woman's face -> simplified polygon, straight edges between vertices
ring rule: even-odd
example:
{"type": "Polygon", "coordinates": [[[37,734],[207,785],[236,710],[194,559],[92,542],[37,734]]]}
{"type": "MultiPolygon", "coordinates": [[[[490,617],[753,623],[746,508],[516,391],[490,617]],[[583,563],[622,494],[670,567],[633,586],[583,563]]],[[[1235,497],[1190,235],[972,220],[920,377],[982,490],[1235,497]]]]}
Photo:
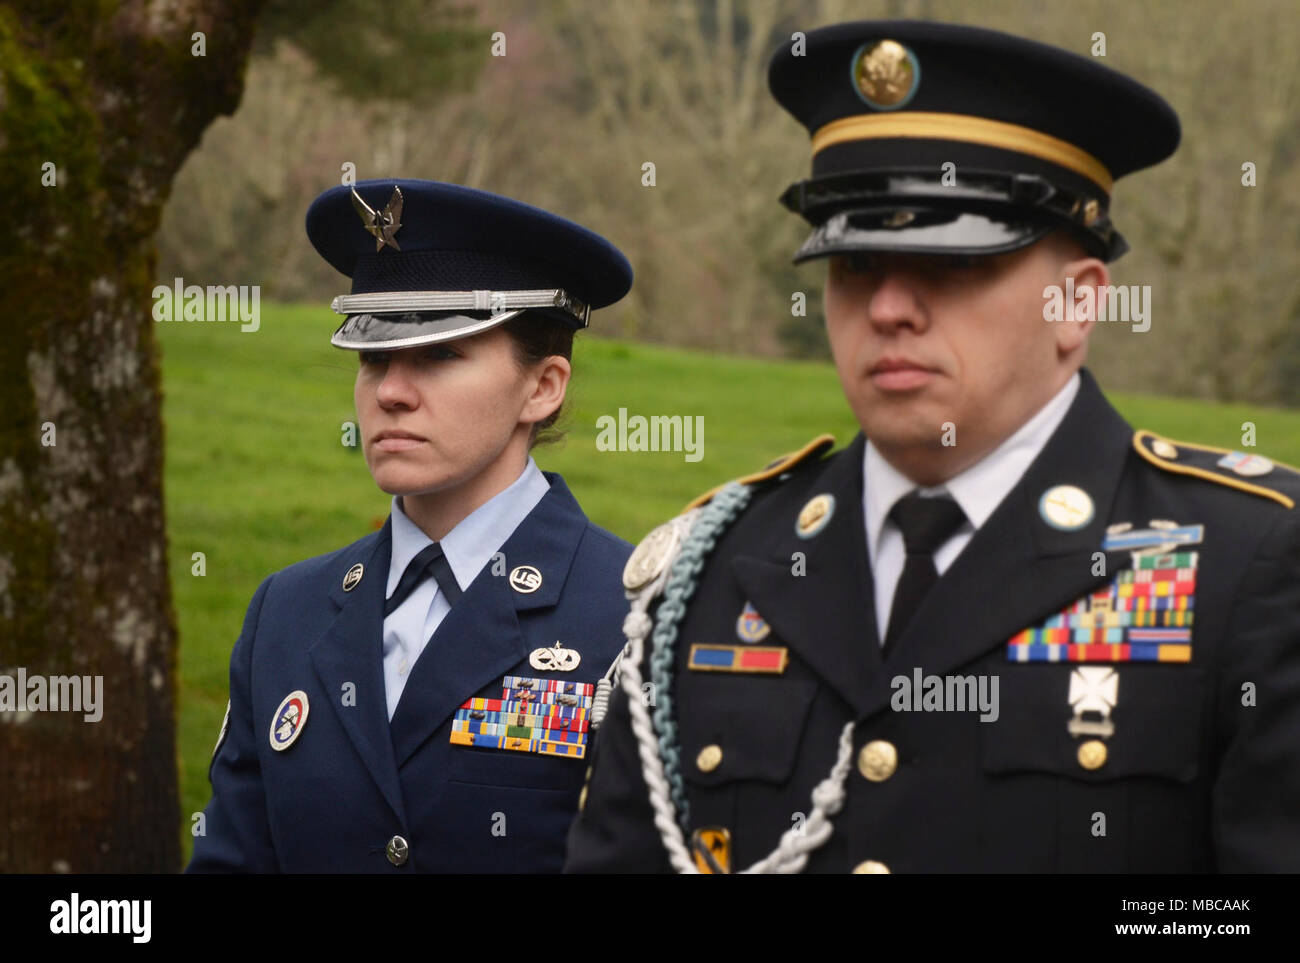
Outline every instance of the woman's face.
{"type": "Polygon", "coordinates": [[[391,495],[417,495],[455,488],[473,480],[494,465],[514,439],[526,453],[532,423],[545,417],[563,401],[564,384],[552,400],[539,370],[521,370],[515,359],[513,341],[503,329],[496,328],[467,338],[394,351],[362,352],[354,393],[365,459],[378,487],[391,495]]]}

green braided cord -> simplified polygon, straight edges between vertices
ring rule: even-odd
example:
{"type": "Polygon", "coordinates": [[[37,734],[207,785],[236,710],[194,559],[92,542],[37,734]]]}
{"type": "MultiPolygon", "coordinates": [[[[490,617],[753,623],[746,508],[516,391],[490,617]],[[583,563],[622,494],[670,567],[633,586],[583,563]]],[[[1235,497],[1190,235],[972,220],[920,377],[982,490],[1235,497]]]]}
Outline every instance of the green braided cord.
{"type": "Polygon", "coordinates": [[[671,684],[678,627],[686,612],[687,603],[693,594],[706,557],[716,545],[717,538],[747,505],[752,495],[752,489],[737,482],[730,482],[703,508],[684,541],[670,572],[656,616],[652,639],[651,673],[655,696],[654,725],[659,734],[659,750],[682,832],[689,832],[689,811],[680,769],[680,752],[677,740],[677,727],[673,715],[671,684]]]}

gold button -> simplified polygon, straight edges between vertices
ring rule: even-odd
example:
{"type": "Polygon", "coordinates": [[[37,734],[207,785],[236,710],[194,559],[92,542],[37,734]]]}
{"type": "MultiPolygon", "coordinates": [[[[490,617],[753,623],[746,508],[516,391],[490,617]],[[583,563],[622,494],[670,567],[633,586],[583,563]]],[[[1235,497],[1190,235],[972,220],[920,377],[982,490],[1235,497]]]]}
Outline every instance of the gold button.
{"type": "Polygon", "coordinates": [[[852,871],[853,874],[891,874],[890,870],[886,865],[881,862],[871,860],[867,860],[854,867],[852,871]]]}
{"type": "Polygon", "coordinates": [[[1152,442],[1152,449],[1156,455],[1163,458],[1173,460],[1178,458],[1179,454],[1178,450],[1174,445],[1162,439],[1157,439],[1152,442]]]}
{"type": "Polygon", "coordinates": [[[721,764],[723,753],[721,747],[715,744],[710,744],[702,749],[697,756],[696,763],[699,770],[706,773],[714,771],[721,764]]]}
{"type": "Polygon", "coordinates": [[[858,768],[863,777],[870,781],[881,782],[890,778],[897,769],[898,756],[896,748],[892,743],[882,740],[874,740],[864,745],[858,755],[858,768]]]}
{"type": "Polygon", "coordinates": [[[580,812],[584,811],[588,792],[588,787],[585,783],[580,793],[578,804],[579,813],[580,812]]]}
{"type": "Polygon", "coordinates": [[[1099,740],[1090,740],[1080,745],[1077,752],[1077,758],[1080,765],[1086,770],[1095,770],[1104,765],[1107,759],[1108,751],[1105,743],[1099,740]]]}

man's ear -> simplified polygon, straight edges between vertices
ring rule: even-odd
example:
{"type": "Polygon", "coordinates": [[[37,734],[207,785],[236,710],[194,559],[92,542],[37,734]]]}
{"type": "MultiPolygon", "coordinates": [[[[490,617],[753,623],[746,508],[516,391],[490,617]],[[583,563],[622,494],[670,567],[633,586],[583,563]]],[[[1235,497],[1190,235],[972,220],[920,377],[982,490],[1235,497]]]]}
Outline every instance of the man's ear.
{"type": "Polygon", "coordinates": [[[1060,270],[1060,282],[1063,291],[1073,291],[1073,321],[1066,320],[1054,325],[1058,355],[1063,358],[1085,347],[1088,337],[1097,321],[1100,307],[1105,302],[1109,279],[1108,266],[1098,258],[1086,256],[1064,262],[1060,270]]]}
{"type": "Polygon", "coordinates": [[[526,400],[520,415],[520,422],[532,424],[542,421],[560,408],[564,400],[571,375],[571,363],[561,355],[552,355],[537,363],[533,372],[536,382],[532,392],[526,400]]]}

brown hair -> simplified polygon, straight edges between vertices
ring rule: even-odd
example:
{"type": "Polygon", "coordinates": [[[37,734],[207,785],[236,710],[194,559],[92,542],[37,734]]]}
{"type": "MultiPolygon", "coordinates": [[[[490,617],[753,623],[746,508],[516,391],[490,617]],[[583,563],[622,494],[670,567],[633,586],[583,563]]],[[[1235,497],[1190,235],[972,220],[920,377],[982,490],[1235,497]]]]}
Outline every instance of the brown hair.
{"type": "MultiPolygon", "coordinates": [[[[573,341],[575,329],[569,325],[536,312],[525,312],[501,325],[513,342],[516,361],[521,369],[526,369],[556,355],[571,361],[573,341]]],[[[529,449],[540,444],[552,444],[563,438],[565,431],[555,426],[565,410],[562,403],[551,415],[533,425],[529,449]]]]}

